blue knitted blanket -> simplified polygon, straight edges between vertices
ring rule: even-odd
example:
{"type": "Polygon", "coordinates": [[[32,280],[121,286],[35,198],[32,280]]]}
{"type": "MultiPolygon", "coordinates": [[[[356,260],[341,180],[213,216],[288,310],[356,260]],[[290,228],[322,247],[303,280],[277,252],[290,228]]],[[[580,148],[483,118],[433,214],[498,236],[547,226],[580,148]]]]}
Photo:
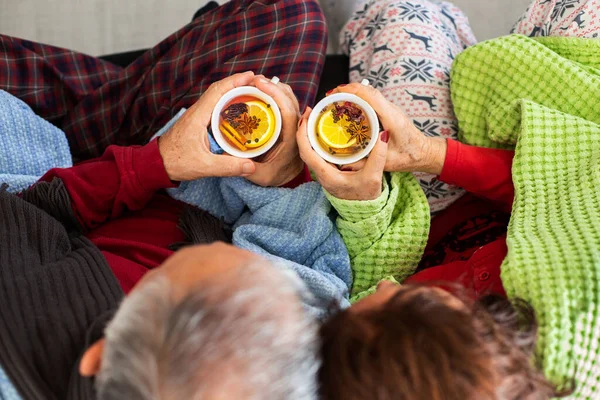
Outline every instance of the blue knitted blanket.
{"type": "MultiPolygon", "coordinates": [[[[176,189],[168,190],[172,197],[205,210],[234,227],[233,244],[270,258],[277,265],[294,271],[303,281],[312,294],[312,299],[304,299],[309,311],[318,317],[323,316],[332,303],[336,301],[343,307],[349,306],[348,295],[352,282],[352,275],[349,257],[345,244],[336,229],[331,215],[332,209],[319,184],[315,182],[306,183],[294,189],[256,186],[244,178],[208,178],[189,182],[184,182],[176,189]]],[[[160,136],[170,128],[185,110],[181,110],[155,137],[160,136]]],[[[211,152],[218,153],[223,152],[211,137],[211,152]]]]}
{"type": "MultiPolygon", "coordinates": [[[[5,91],[0,90],[0,183],[8,183],[10,192],[19,192],[27,188],[37,181],[48,170],[57,167],[69,167],[73,165],[67,140],[63,132],[35,114],[28,105],[5,91]]],[[[20,396],[0,366],[0,400],[19,400],[20,396]]]]}
{"type": "Polygon", "coordinates": [[[59,129],[35,114],[28,105],[5,91],[0,90],[0,183],[8,183],[10,192],[20,192],[33,184],[46,172],[50,169],[58,167],[65,168],[73,165],[67,140],[64,133],[59,129]]]}

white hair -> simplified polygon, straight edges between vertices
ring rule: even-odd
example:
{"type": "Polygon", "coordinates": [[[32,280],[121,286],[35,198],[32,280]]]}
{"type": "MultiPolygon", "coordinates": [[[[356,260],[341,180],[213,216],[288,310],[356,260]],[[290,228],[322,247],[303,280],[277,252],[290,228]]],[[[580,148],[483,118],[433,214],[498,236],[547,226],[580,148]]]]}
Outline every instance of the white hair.
{"type": "Polygon", "coordinates": [[[317,393],[316,376],[319,365],[317,354],[317,323],[305,313],[299,300],[295,301],[298,289],[303,286],[297,277],[291,279],[289,274],[264,262],[249,265],[212,284],[197,288],[182,298],[174,295],[175,289],[167,278],[159,274],[130,294],[124,301],[105,332],[105,344],[101,367],[97,381],[98,396],[100,400],[122,399],[135,400],[184,399],[197,400],[210,398],[217,395],[221,398],[253,399],[314,399],[317,393]]]}

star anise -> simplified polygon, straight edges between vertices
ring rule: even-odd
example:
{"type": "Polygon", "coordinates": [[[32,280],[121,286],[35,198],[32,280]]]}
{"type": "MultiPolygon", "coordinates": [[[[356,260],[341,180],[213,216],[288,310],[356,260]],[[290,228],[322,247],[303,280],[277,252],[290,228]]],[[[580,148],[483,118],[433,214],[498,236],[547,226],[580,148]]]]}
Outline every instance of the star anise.
{"type": "Polygon", "coordinates": [[[370,139],[370,128],[366,125],[354,122],[351,122],[346,129],[348,133],[351,137],[349,140],[356,139],[358,145],[364,148],[366,147],[368,142],[370,139]]]}
{"type": "Polygon", "coordinates": [[[250,116],[247,114],[242,114],[240,118],[236,119],[232,125],[239,133],[245,136],[248,136],[252,134],[254,130],[258,128],[261,120],[255,116],[250,116]]]}

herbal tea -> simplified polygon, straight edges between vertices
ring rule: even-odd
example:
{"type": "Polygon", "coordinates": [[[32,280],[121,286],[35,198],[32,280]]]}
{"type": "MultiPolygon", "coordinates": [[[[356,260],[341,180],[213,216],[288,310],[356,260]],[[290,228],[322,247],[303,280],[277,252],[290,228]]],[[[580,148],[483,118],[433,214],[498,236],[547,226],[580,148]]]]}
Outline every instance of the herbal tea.
{"type": "Polygon", "coordinates": [[[275,115],[270,105],[262,100],[251,96],[241,96],[234,99],[225,106],[220,114],[220,129],[224,137],[229,144],[242,151],[254,150],[266,144],[273,135],[276,127],[275,115]]]}
{"type": "Polygon", "coordinates": [[[343,156],[346,155],[353,155],[366,148],[370,141],[371,137],[371,128],[367,116],[363,109],[354,103],[346,101],[342,101],[333,103],[322,110],[317,120],[315,129],[319,144],[323,149],[333,155],[343,156]]]}

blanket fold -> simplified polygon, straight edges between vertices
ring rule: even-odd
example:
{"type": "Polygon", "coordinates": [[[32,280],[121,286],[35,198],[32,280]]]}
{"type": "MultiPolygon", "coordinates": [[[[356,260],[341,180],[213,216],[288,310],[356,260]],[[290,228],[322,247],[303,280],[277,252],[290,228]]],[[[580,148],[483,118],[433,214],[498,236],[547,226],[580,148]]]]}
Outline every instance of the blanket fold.
{"type": "Polygon", "coordinates": [[[478,44],[458,56],[452,71],[452,98],[459,123],[461,139],[469,144],[491,147],[515,148],[513,167],[515,199],[507,236],[508,254],[502,265],[501,279],[509,297],[519,297],[531,303],[536,311],[539,325],[538,355],[546,377],[556,384],[568,385],[573,377],[577,388],[572,398],[590,399],[600,391],[600,237],[600,83],[600,41],[574,38],[528,38],[517,34],[478,44]]]}
{"type": "Polygon", "coordinates": [[[65,134],[59,129],[35,114],[27,104],[15,97],[0,89],[0,183],[5,183],[9,185],[8,191],[15,193],[26,189],[38,180],[44,173],[53,168],[64,168],[72,166],[72,161],[69,146],[65,134]]]}
{"type": "Polygon", "coordinates": [[[318,316],[324,315],[335,300],[343,306],[347,306],[352,279],[349,256],[343,241],[330,217],[331,206],[327,200],[320,185],[315,182],[306,183],[294,189],[278,188],[264,188],[255,185],[243,178],[206,178],[201,180],[182,183],[179,188],[168,190],[169,194],[177,199],[196,206],[225,221],[233,226],[232,243],[241,248],[247,249],[270,259],[278,266],[292,270],[302,279],[314,297],[309,308],[318,316]]]}

